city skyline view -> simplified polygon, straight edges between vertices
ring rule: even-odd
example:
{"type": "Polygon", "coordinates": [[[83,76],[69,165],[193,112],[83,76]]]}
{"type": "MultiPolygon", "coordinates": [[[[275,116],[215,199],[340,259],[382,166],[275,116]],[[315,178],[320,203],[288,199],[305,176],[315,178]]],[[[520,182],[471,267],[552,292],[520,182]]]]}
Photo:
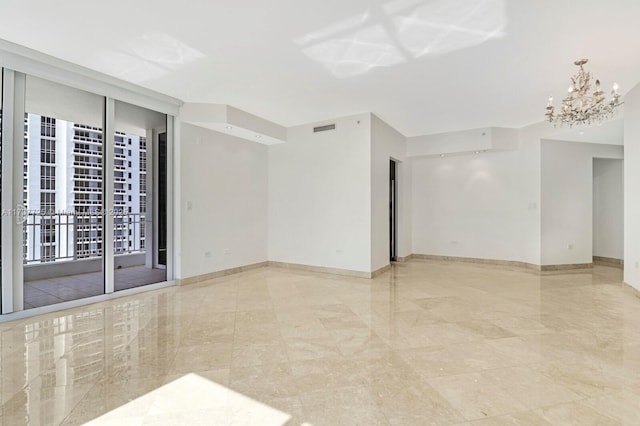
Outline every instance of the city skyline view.
{"type": "Polygon", "coordinates": [[[144,250],[146,199],[146,137],[116,132],[114,136],[114,207],[108,211],[103,210],[102,190],[103,180],[103,132],[100,128],[26,112],[25,118],[23,196],[24,204],[24,217],[25,222],[23,251],[25,263],[45,262],[101,256],[102,250],[103,215],[115,216],[114,247],[116,254],[144,250]]]}

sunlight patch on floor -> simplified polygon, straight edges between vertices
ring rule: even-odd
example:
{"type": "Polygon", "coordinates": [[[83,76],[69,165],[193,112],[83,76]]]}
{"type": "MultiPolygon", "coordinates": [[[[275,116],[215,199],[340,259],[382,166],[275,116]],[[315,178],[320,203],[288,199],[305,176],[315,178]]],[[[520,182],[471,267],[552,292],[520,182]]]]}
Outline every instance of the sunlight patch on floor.
{"type": "Polygon", "coordinates": [[[283,425],[292,417],[287,414],[233,391],[226,387],[206,379],[196,374],[191,373],[150,392],[87,423],[89,425],[128,424],[207,424],[212,422],[216,424],[270,425],[283,425]]]}

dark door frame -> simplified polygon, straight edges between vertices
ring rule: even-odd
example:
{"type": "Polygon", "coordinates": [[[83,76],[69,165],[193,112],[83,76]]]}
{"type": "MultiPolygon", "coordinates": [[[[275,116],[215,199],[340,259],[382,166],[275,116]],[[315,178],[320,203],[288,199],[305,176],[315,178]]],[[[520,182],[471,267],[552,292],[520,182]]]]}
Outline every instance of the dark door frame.
{"type": "Polygon", "coordinates": [[[397,261],[397,162],[390,158],[389,190],[389,225],[390,223],[389,232],[390,261],[397,261]]]}

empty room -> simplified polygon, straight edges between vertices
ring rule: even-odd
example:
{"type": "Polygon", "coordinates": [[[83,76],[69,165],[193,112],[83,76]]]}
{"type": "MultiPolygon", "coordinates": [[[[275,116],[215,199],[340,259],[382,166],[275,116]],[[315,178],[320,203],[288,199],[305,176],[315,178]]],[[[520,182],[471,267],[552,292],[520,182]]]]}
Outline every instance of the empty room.
{"type": "Polygon", "coordinates": [[[0,424],[13,425],[468,425],[640,425],[640,55],[640,3],[629,1],[386,0],[382,1],[205,1],[65,2],[4,0],[0,12],[0,424]]]}

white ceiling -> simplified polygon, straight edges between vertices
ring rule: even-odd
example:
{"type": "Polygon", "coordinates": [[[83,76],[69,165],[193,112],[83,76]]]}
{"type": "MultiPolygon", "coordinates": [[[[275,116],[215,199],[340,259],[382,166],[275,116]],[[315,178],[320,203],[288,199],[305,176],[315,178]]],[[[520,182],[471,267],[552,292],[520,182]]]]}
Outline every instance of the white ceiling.
{"type": "Polygon", "coordinates": [[[558,128],[555,133],[549,135],[546,139],[567,141],[580,142],[615,145],[624,145],[624,121],[621,117],[614,118],[599,125],[587,126],[581,126],[570,128],[558,128]]]}
{"type": "Polygon", "coordinates": [[[2,38],[187,101],[229,104],[287,127],[371,110],[407,136],[491,126],[519,127],[542,120],[548,95],[561,98],[575,69],[573,59],[590,58],[588,67],[607,89],[617,80],[623,94],[640,80],[640,3],[636,0],[402,0],[396,1],[348,0],[193,0],[180,3],[166,0],[113,0],[105,3],[82,0],[3,0],[0,4],[0,38],[2,38]]]}

